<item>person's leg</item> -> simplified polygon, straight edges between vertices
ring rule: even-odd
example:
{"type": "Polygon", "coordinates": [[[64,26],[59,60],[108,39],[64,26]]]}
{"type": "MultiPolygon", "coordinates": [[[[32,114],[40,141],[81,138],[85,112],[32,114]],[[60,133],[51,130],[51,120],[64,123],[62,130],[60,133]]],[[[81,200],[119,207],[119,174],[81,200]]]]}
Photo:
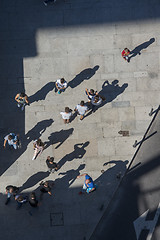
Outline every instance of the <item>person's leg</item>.
{"type": "Polygon", "coordinates": [[[35,159],[39,151],[37,148],[35,148],[34,153],[32,160],[36,160],[35,159]]]}
{"type": "Polygon", "coordinates": [[[80,115],[80,120],[83,120],[84,116],[85,115],[80,115]]]}
{"type": "Polygon", "coordinates": [[[66,119],[63,119],[64,123],[65,125],[66,123],[66,119]]]}
{"type": "Polygon", "coordinates": [[[21,110],[23,111],[26,104],[24,102],[21,106],[21,110]]]}
{"type": "Polygon", "coordinates": [[[17,149],[17,144],[14,144],[12,145],[15,150],[17,149]]]}
{"type": "Polygon", "coordinates": [[[70,119],[66,119],[66,120],[67,125],[70,121],[70,119]]]}
{"type": "Polygon", "coordinates": [[[9,202],[11,197],[11,193],[8,192],[7,194],[7,198],[5,204],[6,206],[9,202]]]}

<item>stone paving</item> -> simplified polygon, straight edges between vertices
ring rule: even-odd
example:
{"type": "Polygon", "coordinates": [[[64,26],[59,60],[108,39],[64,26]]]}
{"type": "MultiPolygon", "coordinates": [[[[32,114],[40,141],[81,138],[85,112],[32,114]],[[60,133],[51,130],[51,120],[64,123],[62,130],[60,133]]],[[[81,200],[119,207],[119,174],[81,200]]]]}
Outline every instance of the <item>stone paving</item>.
{"type": "MultiPolygon", "coordinates": [[[[71,240],[88,239],[106,208],[118,186],[120,181],[116,176],[119,172],[123,174],[135,151],[133,147],[134,141],[141,139],[151,120],[148,114],[152,107],[156,110],[160,101],[159,66],[159,51],[160,45],[159,30],[160,24],[157,18],[146,21],[131,21],[105,20],[105,13],[109,15],[109,9],[113,10],[114,4],[109,5],[104,1],[94,1],[93,6],[91,1],[57,1],[57,5],[45,7],[41,1],[28,1],[19,6],[20,2],[14,1],[7,5],[2,0],[1,7],[2,17],[9,19],[3,25],[1,21],[0,37],[2,52],[0,59],[2,64],[1,81],[1,107],[3,103],[3,98],[6,91],[10,94],[10,101],[14,102],[14,97],[16,93],[24,88],[27,94],[32,100],[31,105],[25,108],[25,113],[20,113],[16,107],[10,108],[5,108],[4,120],[0,122],[0,127],[5,129],[2,136],[9,130],[16,128],[21,133],[23,145],[28,135],[28,144],[25,149],[1,176],[1,195],[0,208],[4,240],[16,236],[16,239],[45,239],[71,240]],[[44,178],[55,182],[52,198],[45,196],[44,202],[37,212],[30,217],[27,204],[17,213],[13,200],[9,206],[4,206],[4,194],[5,186],[9,184],[20,186],[32,176],[34,182],[22,191],[27,193],[34,189],[38,188],[40,180],[44,178]],[[106,104],[94,113],[88,116],[81,122],[77,116],[69,125],[64,125],[60,113],[66,105],[73,109],[82,100],[87,101],[84,88],[92,88],[98,91],[102,91],[102,86],[105,81],[109,81],[103,92],[107,100],[106,104]],[[78,174],[86,172],[92,176],[98,186],[97,191],[90,195],[84,196],[77,195],[85,179],[75,179],[78,174]],[[142,49],[141,54],[131,59],[130,63],[125,62],[121,56],[121,51],[125,46],[132,50],[141,44],[150,40],[155,37],[155,41],[146,48],[142,49]],[[33,149],[32,140],[38,136],[47,144],[47,148],[36,161],[32,162],[33,149]],[[48,155],[54,156],[56,162],[62,161],[63,165],[59,172],[48,176],[45,160],[48,155]],[[64,77],[70,85],[60,96],[54,90],[54,83],[56,78],[64,77]],[[22,120],[18,125],[16,117],[11,125],[6,119],[14,114],[22,120]],[[118,131],[129,131],[129,136],[120,135],[118,131]],[[87,12],[94,15],[87,17],[87,12]],[[95,14],[97,8],[97,24],[95,14]],[[107,162],[111,162],[104,166],[102,165],[107,162]],[[25,127],[23,132],[23,123],[25,127]]],[[[14,156],[15,152],[12,152],[7,161],[14,156]]],[[[4,162],[4,153],[2,153],[4,162]]]]}

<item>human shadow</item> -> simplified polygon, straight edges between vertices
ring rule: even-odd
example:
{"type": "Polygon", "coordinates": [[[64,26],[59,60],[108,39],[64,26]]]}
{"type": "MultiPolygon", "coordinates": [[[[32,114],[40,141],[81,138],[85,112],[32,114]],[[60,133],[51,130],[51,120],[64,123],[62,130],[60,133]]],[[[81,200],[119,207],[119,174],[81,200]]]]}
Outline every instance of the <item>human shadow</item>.
{"type": "Polygon", "coordinates": [[[74,130],[75,129],[71,128],[70,129],[58,131],[50,134],[49,138],[48,136],[49,141],[44,142],[45,146],[45,150],[46,149],[51,145],[58,143],[60,143],[54,148],[56,149],[61,146],[70,135],[72,135],[72,134],[74,130]]]}
{"type": "Polygon", "coordinates": [[[79,143],[74,145],[74,151],[70,153],[65,155],[58,163],[60,169],[67,161],[72,161],[74,159],[81,159],[85,154],[86,153],[86,149],[85,149],[89,144],[90,142],[88,141],[84,143],[79,143]]]}
{"type": "Polygon", "coordinates": [[[33,140],[40,138],[45,131],[47,127],[51,126],[54,121],[53,119],[46,119],[48,120],[44,120],[37,123],[32,129],[27,132],[25,136],[27,143],[27,144],[33,140]]]}
{"type": "MultiPolygon", "coordinates": [[[[94,112],[98,110],[98,109],[102,107],[106,104],[113,101],[117,96],[123,93],[128,86],[128,85],[129,84],[125,83],[121,86],[119,86],[118,82],[120,81],[116,80],[115,80],[110,83],[109,82],[107,79],[103,84],[102,86],[102,90],[97,94],[103,97],[103,101],[102,101],[101,105],[95,107],[94,112]]],[[[91,113],[92,115],[92,110],[87,113],[85,117],[88,117],[91,113]]]]}
{"type": "Polygon", "coordinates": [[[142,50],[145,49],[154,42],[155,42],[155,38],[151,38],[150,40],[143,43],[139,45],[135,48],[132,50],[130,54],[133,54],[129,57],[128,62],[132,59],[130,58],[132,58],[136,56],[138,53],[140,55],[142,50]]]}
{"type": "Polygon", "coordinates": [[[48,83],[39,90],[34,94],[30,96],[29,97],[29,102],[30,104],[36,101],[45,100],[46,97],[48,93],[54,89],[55,88],[55,84],[54,82],[50,82],[48,83]]]}
{"type": "Polygon", "coordinates": [[[68,84],[68,86],[72,87],[70,88],[74,88],[76,87],[80,84],[85,80],[87,80],[91,78],[96,72],[99,68],[99,66],[97,65],[93,68],[89,68],[85,69],[79,73],[79,74],[75,76],[76,77],[72,79],[68,84]]]}
{"type": "Polygon", "coordinates": [[[27,179],[27,180],[23,185],[19,187],[19,192],[21,192],[26,189],[29,188],[33,187],[35,185],[39,182],[43,180],[45,178],[49,176],[49,172],[47,171],[48,172],[44,172],[40,171],[42,172],[38,172],[27,179]]]}
{"type": "MultiPolygon", "coordinates": [[[[62,172],[57,175],[61,175],[64,176],[62,179],[65,185],[65,188],[69,188],[74,182],[76,179],[79,174],[80,176],[80,171],[84,169],[85,168],[85,164],[81,164],[77,169],[72,169],[65,172],[62,172]]],[[[56,185],[56,180],[55,183],[56,185]]]]}

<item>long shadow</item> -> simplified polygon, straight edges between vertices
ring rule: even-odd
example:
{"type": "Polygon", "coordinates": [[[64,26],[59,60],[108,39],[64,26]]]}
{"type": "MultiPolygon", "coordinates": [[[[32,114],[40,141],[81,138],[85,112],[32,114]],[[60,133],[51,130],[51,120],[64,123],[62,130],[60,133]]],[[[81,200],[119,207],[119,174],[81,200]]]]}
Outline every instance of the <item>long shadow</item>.
{"type": "Polygon", "coordinates": [[[46,149],[51,145],[58,143],[60,143],[54,148],[56,149],[62,145],[71,134],[72,136],[72,134],[74,130],[75,129],[71,128],[70,129],[58,131],[50,134],[49,138],[48,136],[49,141],[44,142],[45,144],[45,149],[46,149]]]}
{"type": "Polygon", "coordinates": [[[48,172],[44,172],[40,171],[42,172],[38,172],[27,179],[27,181],[21,186],[20,187],[19,192],[21,192],[26,189],[29,188],[33,187],[35,185],[39,182],[43,180],[45,178],[49,176],[49,172],[47,171],[48,172]]]}
{"type": "Polygon", "coordinates": [[[77,75],[76,76],[76,77],[69,82],[68,85],[69,86],[72,88],[74,88],[78,86],[80,84],[85,80],[89,80],[96,72],[99,68],[99,66],[97,65],[93,68],[89,68],[85,69],[82,71],[77,75]]]}
{"type": "MultiPolygon", "coordinates": [[[[62,184],[66,186],[64,187],[68,189],[75,181],[78,175],[80,175],[80,171],[84,169],[85,168],[85,164],[81,164],[77,169],[72,169],[65,172],[61,172],[57,175],[60,175],[65,176],[58,181],[59,182],[63,181],[62,182],[61,184],[63,183],[65,184],[62,184]]],[[[55,181],[55,185],[57,185],[56,179],[55,181]]],[[[57,188],[58,190],[58,186],[56,186],[57,188]]]]}
{"type": "Polygon", "coordinates": [[[33,140],[40,138],[45,131],[47,127],[50,127],[54,121],[53,119],[48,119],[37,123],[33,128],[26,133],[25,138],[26,140],[24,141],[27,141],[27,144],[33,140]]]}
{"type": "Polygon", "coordinates": [[[139,45],[135,48],[132,50],[130,54],[133,54],[129,57],[128,61],[132,60],[130,59],[132,58],[138,55],[136,54],[139,54],[140,55],[142,50],[145,49],[154,42],[155,42],[155,38],[151,38],[150,40],[143,43],[139,45]]]}
{"type": "Polygon", "coordinates": [[[29,102],[30,104],[36,101],[45,100],[46,97],[48,93],[54,89],[55,87],[55,82],[50,82],[48,83],[39,90],[34,94],[30,96],[29,97],[29,102]]]}
{"type": "Polygon", "coordinates": [[[88,146],[90,142],[88,141],[84,143],[75,144],[74,147],[74,151],[70,153],[65,155],[58,163],[58,164],[60,167],[60,168],[68,161],[72,161],[74,159],[79,159],[83,158],[83,157],[85,154],[86,153],[86,149],[84,149],[88,146]]]}
{"type": "MultiPolygon", "coordinates": [[[[104,106],[106,104],[113,101],[117,96],[123,93],[128,86],[128,85],[129,84],[125,83],[121,86],[119,86],[118,82],[120,81],[116,80],[115,80],[110,83],[109,82],[107,79],[103,84],[102,86],[102,90],[99,92],[99,96],[100,95],[105,98],[100,106],[96,106],[98,107],[94,110],[96,111],[100,108],[104,106]]],[[[88,112],[85,117],[87,117],[87,116],[91,115],[92,111],[88,112]]]]}

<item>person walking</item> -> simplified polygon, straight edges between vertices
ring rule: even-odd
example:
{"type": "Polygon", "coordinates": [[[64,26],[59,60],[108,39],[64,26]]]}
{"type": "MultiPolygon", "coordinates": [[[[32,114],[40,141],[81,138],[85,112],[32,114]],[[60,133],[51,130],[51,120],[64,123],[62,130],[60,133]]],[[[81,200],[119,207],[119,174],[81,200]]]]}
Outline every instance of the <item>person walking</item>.
{"type": "Polygon", "coordinates": [[[8,185],[6,188],[7,199],[5,203],[6,206],[9,202],[11,198],[11,196],[12,196],[16,197],[14,196],[18,193],[19,189],[18,187],[12,185],[8,185]]]}
{"type": "Polygon", "coordinates": [[[16,200],[18,205],[17,206],[17,211],[20,207],[21,209],[22,204],[27,202],[28,201],[28,197],[27,196],[23,196],[21,193],[20,195],[16,195],[15,197],[15,201],[16,200]]]}
{"type": "Polygon", "coordinates": [[[34,154],[32,160],[34,160],[39,156],[40,156],[44,149],[44,144],[41,140],[40,137],[39,139],[34,141],[33,143],[34,149],[34,154]]]}
{"type": "Polygon", "coordinates": [[[53,173],[59,169],[59,165],[58,164],[54,162],[54,158],[49,156],[48,155],[46,162],[46,163],[48,167],[48,171],[51,173],[53,173]]]}
{"type": "Polygon", "coordinates": [[[35,192],[31,192],[29,195],[29,199],[28,200],[30,205],[35,208],[38,207],[38,200],[36,198],[35,192]]]}
{"type": "Polygon", "coordinates": [[[17,100],[17,105],[20,109],[21,107],[22,112],[24,109],[25,105],[29,104],[28,96],[24,93],[18,93],[15,98],[16,102],[17,100]]]}
{"type": "Polygon", "coordinates": [[[4,141],[3,146],[5,150],[6,147],[7,142],[8,144],[8,145],[12,147],[16,150],[18,147],[19,137],[18,133],[17,135],[13,133],[10,133],[4,137],[4,141]]]}
{"type": "Polygon", "coordinates": [[[87,88],[86,87],[85,92],[88,97],[88,102],[90,103],[93,97],[94,99],[95,95],[96,97],[97,91],[92,90],[94,89],[90,89],[89,92],[87,88]]]}
{"type": "Polygon", "coordinates": [[[76,111],[80,116],[80,120],[83,120],[85,114],[88,110],[88,108],[84,103],[84,101],[81,101],[80,104],[79,104],[76,106],[74,111],[76,111]]]}
{"type": "Polygon", "coordinates": [[[40,184],[41,187],[40,190],[41,191],[40,198],[42,201],[43,194],[46,193],[48,193],[51,197],[52,195],[51,190],[51,186],[48,181],[43,182],[43,180],[40,184]]]}
{"type": "Polygon", "coordinates": [[[58,94],[61,94],[61,92],[64,92],[67,87],[67,83],[64,78],[60,78],[62,79],[58,79],[55,84],[58,91],[58,94]]]}
{"type": "Polygon", "coordinates": [[[124,49],[121,54],[124,60],[127,60],[129,63],[129,56],[131,52],[128,48],[124,48],[124,49]]]}
{"type": "Polygon", "coordinates": [[[95,112],[102,103],[103,100],[104,102],[105,98],[97,94],[94,98],[91,99],[92,108],[92,112],[95,112]]]}
{"type": "Polygon", "coordinates": [[[78,193],[80,194],[85,193],[83,192],[90,193],[96,190],[96,187],[93,181],[93,180],[88,174],[84,173],[85,174],[82,174],[78,176],[77,175],[77,179],[83,176],[85,177],[85,179],[84,184],[82,190],[78,193]]]}
{"type": "Polygon", "coordinates": [[[61,114],[65,124],[70,122],[70,119],[72,115],[72,111],[69,107],[65,107],[65,112],[60,112],[60,114],[61,114]]]}

